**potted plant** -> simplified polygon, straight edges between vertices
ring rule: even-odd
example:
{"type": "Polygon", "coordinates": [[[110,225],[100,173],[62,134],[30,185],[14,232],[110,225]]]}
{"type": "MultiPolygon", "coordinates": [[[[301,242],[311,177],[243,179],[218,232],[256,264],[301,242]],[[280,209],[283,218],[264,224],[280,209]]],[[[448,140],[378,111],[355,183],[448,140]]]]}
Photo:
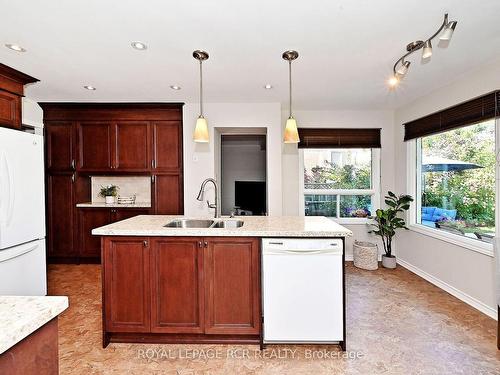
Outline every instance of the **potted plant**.
{"type": "Polygon", "coordinates": [[[115,201],[115,196],[117,195],[119,188],[118,186],[110,184],[111,185],[102,186],[99,195],[100,196],[105,198],[105,203],[108,204],[113,204],[115,201]]]}
{"type": "Polygon", "coordinates": [[[387,196],[385,196],[385,202],[388,207],[387,209],[376,209],[376,215],[372,218],[375,220],[375,224],[370,224],[375,228],[369,232],[381,236],[385,253],[382,257],[382,265],[386,268],[396,268],[396,258],[392,253],[392,241],[397,229],[403,228],[408,230],[404,219],[398,217],[398,214],[407,210],[408,210],[413,199],[410,195],[402,195],[396,196],[393,192],[389,191],[387,196]]]}

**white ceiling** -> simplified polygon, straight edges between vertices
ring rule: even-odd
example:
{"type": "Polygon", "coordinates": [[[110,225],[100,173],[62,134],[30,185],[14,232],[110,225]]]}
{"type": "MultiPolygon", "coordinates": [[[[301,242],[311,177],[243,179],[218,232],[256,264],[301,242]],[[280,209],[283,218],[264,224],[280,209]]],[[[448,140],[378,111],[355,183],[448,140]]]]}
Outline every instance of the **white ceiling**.
{"type": "Polygon", "coordinates": [[[233,1],[229,0],[172,1],[158,0],[82,0],[78,1],[0,0],[0,62],[39,78],[41,82],[29,88],[28,94],[37,101],[172,101],[194,102],[198,100],[198,67],[191,54],[194,49],[206,49],[211,57],[204,65],[206,102],[281,102],[287,108],[287,63],[281,59],[281,53],[287,49],[297,49],[301,55],[294,65],[294,100],[296,109],[386,109],[398,107],[456,79],[461,74],[500,57],[500,0],[455,1],[427,0],[412,1],[390,0],[381,1],[365,0],[320,1],[272,0],[233,1]],[[440,25],[445,11],[459,23],[452,41],[446,49],[435,47],[431,63],[422,64],[419,53],[412,58],[413,63],[403,85],[394,92],[388,91],[385,81],[391,73],[393,62],[403,54],[405,45],[410,41],[429,37],[440,25]],[[141,40],[150,47],[144,52],[131,49],[130,41],[141,40]],[[4,47],[4,43],[16,43],[27,49],[27,53],[17,53],[4,47]],[[173,84],[179,84],[183,89],[175,92],[168,87],[173,84]],[[98,87],[94,92],[83,89],[83,84],[98,87]],[[263,90],[265,83],[271,83],[275,89],[263,90]]]}

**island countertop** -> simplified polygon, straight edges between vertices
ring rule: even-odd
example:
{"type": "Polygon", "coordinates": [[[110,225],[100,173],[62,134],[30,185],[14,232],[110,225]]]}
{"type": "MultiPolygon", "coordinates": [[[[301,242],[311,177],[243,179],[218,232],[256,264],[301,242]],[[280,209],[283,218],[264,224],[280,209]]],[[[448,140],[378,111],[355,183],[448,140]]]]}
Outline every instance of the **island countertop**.
{"type": "Polygon", "coordinates": [[[64,296],[0,296],[0,354],[4,352],[34,332],[57,316],[68,308],[68,298],[64,296]]]}
{"type": "Polygon", "coordinates": [[[350,230],[325,217],[319,216],[241,216],[234,218],[225,217],[212,220],[243,220],[244,226],[237,228],[171,228],[164,226],[172,220],[188,217],[182,216],[156,215],[140,215],[132,218],[101,227],[92,230],[92,235],[109,236],[186,236],[217,237],[290,237],[347,237],[353,235],[350,230]]]}

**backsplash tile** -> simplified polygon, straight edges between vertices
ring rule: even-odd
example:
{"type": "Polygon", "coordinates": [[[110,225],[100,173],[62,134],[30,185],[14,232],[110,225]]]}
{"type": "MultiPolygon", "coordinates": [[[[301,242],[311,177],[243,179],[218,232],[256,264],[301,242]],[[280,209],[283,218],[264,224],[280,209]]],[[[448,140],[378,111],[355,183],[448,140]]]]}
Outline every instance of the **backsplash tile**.
{"type": "Polygon", "coordinates": [[[151,181],[149,176],[91,176],[91,196],[92,202],[104,202],[105,198],[98,196],[102,185],[103,186],[111,184],[119,186],[118,194],[122,196],[131,196],[136,195],[136,202],[145,203],[151,203],[151,181]]]}

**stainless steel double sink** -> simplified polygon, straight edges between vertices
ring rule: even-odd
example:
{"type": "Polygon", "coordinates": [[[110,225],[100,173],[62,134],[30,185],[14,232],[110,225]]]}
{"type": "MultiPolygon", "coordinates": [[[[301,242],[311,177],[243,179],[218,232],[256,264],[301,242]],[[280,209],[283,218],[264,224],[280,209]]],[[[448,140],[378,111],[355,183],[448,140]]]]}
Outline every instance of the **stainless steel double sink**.
{"type": "Polygon", "coordinates": [[[165,227],[174,228],[186,228],[184,229],[193,228],[202,228],[235,229],[243,226],[244,222],[241,220],[235,220],[231,219],[223,220],[196,219],[175,219],[163,226],[165,227]]]}

